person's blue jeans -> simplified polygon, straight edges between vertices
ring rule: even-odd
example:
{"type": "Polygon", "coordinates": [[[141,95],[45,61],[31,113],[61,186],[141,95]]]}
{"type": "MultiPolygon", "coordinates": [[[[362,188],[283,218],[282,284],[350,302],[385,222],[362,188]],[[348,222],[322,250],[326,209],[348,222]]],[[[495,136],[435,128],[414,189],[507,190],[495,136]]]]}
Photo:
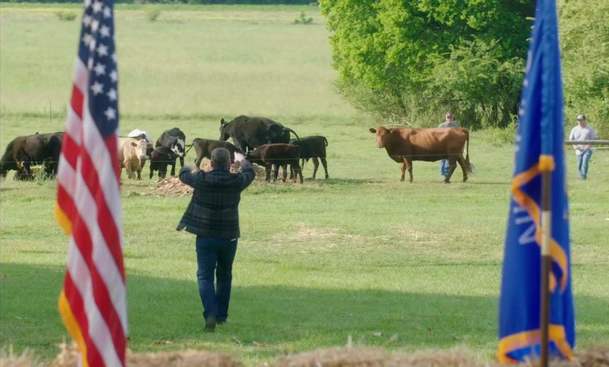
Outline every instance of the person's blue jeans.
{"type": "Polygon", "coordinates": [[[440,161],[440,171],[441,175],[445,177],[448,176],[449,168],[449,161],[445,159],[440,161]]]}
{"type": "Polygon", "coordinates": [[[580,178],[585,179],[587,178],[587,174],[589,166],[589,162],[592,154],[592,150],[588,149],[581,154],[577,156],[577,160],[578,170],[580,178]]]}
{"type": "Polygon", "coordinates": [[[203,315],[205,319],[213,315],[220,322],[227,320],[228,312],[232,281],[232,265],[235,257],[238,239],[222,239],[197,236],[196,242],[197,262],[198,266],[197,275],[198,285],[200,297],[203,305],[204,311],[203,315]]]}

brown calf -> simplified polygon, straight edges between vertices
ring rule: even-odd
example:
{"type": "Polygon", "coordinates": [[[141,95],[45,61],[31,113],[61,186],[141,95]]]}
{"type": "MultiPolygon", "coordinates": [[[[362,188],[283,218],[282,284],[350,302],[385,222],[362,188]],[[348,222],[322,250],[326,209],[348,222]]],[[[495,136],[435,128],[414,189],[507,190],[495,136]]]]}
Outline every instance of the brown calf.
{"type": "Polygon", "coordinates": [[[299,163],[300,155],[300,147],[290,144],[265,144],[247,153],[247,159],[254,163],[264,166],[266,171],[266,180],[270,182],[271,176],[271,169],[273,166],[273,182],[277,179],[279,167],[283,167],[283,174],[282,179],[284,183],[287,178],[287,165],[289,164],[294,171],[294,182],[296,182],[296,177],[298,177],[301,184],[303,183],[303,178],[301,168],[299,163]]]}

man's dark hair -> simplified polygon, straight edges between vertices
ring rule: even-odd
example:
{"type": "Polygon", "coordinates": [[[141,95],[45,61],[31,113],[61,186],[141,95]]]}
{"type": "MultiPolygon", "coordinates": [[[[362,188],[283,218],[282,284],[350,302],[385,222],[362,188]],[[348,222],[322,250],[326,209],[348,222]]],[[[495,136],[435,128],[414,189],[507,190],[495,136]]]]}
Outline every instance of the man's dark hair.
{"type": "Polygon", "coordinates": [[[222,147],[219,147],[214,149],[211,153],[211,159],[212,165],[214,169],[219,168],[227,168],[229,167],[230,159],[230,153],[227,149],[222,147]]]}

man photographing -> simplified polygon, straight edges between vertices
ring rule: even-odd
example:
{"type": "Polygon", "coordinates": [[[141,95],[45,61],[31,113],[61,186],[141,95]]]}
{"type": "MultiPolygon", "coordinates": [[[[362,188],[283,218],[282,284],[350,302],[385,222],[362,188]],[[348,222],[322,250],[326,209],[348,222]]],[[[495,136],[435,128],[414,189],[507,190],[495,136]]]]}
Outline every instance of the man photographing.
{"type": "Polygon", "coordinates": [[[240,153],[235,153],[235,160],[241,163],[241,171],[237,173],[230,173],[230,152],[224,148],[216,148],[211,153],[211,171],[207,173],[196,168],[183,167],[179,175],[180,180],[194,189],[192,198],[177,228],[179,230],[183,229],[196,235],[197,271],[198,288],[204,311],[205,331],[213,332],[217,324],[227,321],[232,279],[232,266],[236,253],[238,239],[240,235],[238,207],[241,193],[255,178],[255,172],[251,164],[240,153]],[[215,283],[213,275],[218,276],[215,283]]]}

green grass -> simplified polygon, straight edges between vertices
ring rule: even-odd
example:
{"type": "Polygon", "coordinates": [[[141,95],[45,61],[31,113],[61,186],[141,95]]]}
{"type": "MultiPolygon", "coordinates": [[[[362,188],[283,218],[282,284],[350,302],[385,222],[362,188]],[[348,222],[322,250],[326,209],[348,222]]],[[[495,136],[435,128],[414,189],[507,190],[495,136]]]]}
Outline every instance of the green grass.
{"type": "MultiPolygon", "coordinates": [[[[304,185],[256,183],[244,193],[241,205],[242,235],[236,260],[230,322],[213,334],[203,334],[195,276],[194,237],[174,229],[189,199],[149,195],[155,182],[123,180],[125,253],[129,291],[130,348],[138,352],[189,348],[227,351],[252,366],[287,353],[346,344],[350,337],[356,345],[383,346],[395,351],[465,346],[490,361],[496,346],[497,302],[513,155],[512,146],[497,144],[494,132],[474,132],[469,150],[478,173],[462,185],[459,172],[451,185],[440,184],[438,164],[414,163],[415,183],[399,183],[399,168],[375,144],[367,128],[378,123],[358,114],[335,93],[326,31],[317,11],[306,8],[316,23],[306,27],[290,24],[303,7],[230,7],[160,6],[162,14],[154,24],[146,19],[145,6],[119,6],[117,26],[121,85],[122,132],[138,127],[147,130],[155,137],[166,128],[179,126],[191,137],[218,137],[219,119],[245,113],[260,114],[280,120],[303,135],[322,134],[328,137],[330,181],[306,181],[304,185]]],[[[55,307],[62,280],[68,242],[52,218],[55,182],[19,182],[9,179],[0,184],[0,345],[13,345],[18,351],[28,348],[49,359],[66,336],[55,307]]],[[[62,22],[54,14],[61,6],[2,6],[1,10],[0,57],[0,144],[3,148],[14,135],[61,129],[70,83],[78,22],[62,22]]],[[[589,182],[576,180],[573,154],[568,154],[574,292],[576,296],[578,347],[609,343],[609,293],[605,275],[609,262],[607,237],[609,222],[609,151],[595,152],[589,182]]],[[[305,175],[310,176],[312,163],[307,164],[305,175]]]]}

